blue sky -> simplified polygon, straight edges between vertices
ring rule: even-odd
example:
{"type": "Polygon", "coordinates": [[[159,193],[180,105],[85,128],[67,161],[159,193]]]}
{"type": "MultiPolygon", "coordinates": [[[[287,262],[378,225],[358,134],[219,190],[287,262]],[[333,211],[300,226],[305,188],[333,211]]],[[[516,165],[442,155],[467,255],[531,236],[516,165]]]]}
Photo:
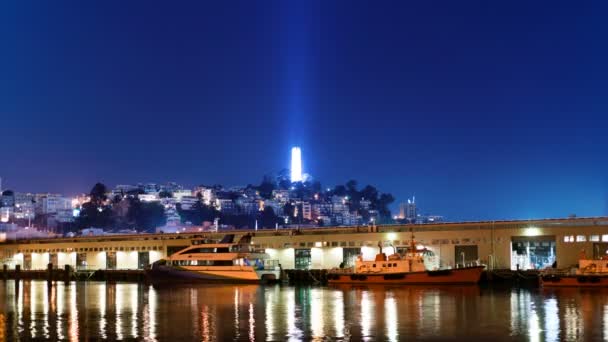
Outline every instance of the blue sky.
{"type": "Polygon", "coordinates": [[[192,2],[118,1],[37,3],[23,1],[0,4],[0,104],[2,151],[0,173],[7,187],[20,191],[86,192],[97,180],[108,184],[175,181],[189,185],[208,183],[239,185],[259,182],[263,175],[288,166],[290,145],[302,145],[305,169],[328,187],[354,178],[362,185],[370,183],[401,201],[414,194],[423,211],[457,220],[607,215],[608,211],[606,182],[608,57],[606,4],[600,2],[580,4],[547,2],[391,2],[339,1],[192,2]]]}

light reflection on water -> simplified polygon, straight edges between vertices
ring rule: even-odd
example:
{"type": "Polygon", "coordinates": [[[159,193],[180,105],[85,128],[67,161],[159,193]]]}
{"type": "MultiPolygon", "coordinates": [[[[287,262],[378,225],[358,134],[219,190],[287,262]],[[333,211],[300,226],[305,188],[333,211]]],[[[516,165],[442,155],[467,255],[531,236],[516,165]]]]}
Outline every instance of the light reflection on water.
{"type": "Polygon", "coordinates": [[[206,286],[180,286],[169,288],[155,288],[144,284],[91,282],[85,283],[47,283],[43,281],[0,282],[0,340],[72,340],[95,339],[111,340],[132,339],[149,341],[178,340],[200,340],[204,341],[227,340],[253,341],[312,340],[342,339],[347,340],[398,340],[476,339],[549,341],[568,340],[608,340],[608,290],[587,290],[573,289],[553,290],[499,289],[472,287],[303,287],[242,285],[206,286]]]}

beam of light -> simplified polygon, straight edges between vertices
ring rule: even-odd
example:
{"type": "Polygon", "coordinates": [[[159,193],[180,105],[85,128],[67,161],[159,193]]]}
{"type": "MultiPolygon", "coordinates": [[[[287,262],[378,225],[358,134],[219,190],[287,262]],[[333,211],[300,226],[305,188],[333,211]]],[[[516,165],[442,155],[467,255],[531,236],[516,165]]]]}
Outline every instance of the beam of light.
{"type": "Polygon", "coordinates": [[[293,147],[291,151],[291,182],[301,182],[302,180],[302,168],[301,151],[299,147],[293,147]]]}

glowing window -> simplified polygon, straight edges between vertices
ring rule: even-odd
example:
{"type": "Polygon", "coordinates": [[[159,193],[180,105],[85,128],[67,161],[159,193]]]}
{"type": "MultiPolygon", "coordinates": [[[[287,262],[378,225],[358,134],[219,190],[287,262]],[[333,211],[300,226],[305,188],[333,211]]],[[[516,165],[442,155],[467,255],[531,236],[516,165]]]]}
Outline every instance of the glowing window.
{"type": "Polygon", "coordinates": [[[602,234],[602,242],[608,242],[608,234],[604,234],[603,236],[602,234]]]}
{"type": "Polygon", "coordinates": [[[564,236],[564,242],[569,243],[569,242],[573,242],[574,241],[574,237],[572,236],[564,236]]]}
{"type": "Polygon", "coordinates": [[[576,242],[586,242],[586,236],[584,235],[577,235],[576,238],[576,242]]]}
{"type": "Polygon", "coordinates": [[[600,239],[599,235],[591,235],[589,240],[593,242],[599,242],[600,240],[600,239]]]}

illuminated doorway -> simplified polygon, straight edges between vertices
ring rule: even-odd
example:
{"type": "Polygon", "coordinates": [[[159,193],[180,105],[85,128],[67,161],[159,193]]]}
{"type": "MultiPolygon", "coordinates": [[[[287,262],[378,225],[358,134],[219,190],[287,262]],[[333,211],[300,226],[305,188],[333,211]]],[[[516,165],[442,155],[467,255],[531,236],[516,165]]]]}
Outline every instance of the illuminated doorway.
{"type": "Polygon", "coordinates": [[[311,250],[309,249],[295,249],[295,268],[298,269],[309,269],[311,265],[311,250]]]}
{"type": "Polygon", "coordinates": [[[543,269],[553,266],[556,260],[555,247],[555,236],[537,236],[533,237],[512,237],[511,250],[511,270],[518,270],[543,269]]]}
{"type": "Polygon", "coordinates": [[[357,258],[361,253],[361,249],[359,248],[343,248],[343,257],[344,267],[351,267],[355,266],[355,262],[357,258]]]}

